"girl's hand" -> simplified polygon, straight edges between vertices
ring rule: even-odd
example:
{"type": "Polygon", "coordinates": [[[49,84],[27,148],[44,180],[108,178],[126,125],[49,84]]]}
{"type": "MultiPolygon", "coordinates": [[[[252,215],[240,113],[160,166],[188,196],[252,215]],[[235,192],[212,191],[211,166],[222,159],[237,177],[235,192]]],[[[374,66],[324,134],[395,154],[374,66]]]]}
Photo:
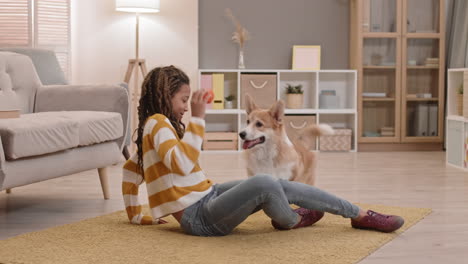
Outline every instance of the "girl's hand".
{"type": "Polygon", "coordinates": [[[191,106],[192,116],[194,117],[198,117],[204,119],[205,115],[205,111],[207,100],[208,99],[206,95],[208,93],[204,90],[202,89],[195,91],[192,95],[191,102],[191,106]]]}
{"type": "Polygon", "coordinates": [[[153,224],[164,224],[168,223],[168,222],[162,219],[155,219],[154,221],[153,219],[153,224]]]}

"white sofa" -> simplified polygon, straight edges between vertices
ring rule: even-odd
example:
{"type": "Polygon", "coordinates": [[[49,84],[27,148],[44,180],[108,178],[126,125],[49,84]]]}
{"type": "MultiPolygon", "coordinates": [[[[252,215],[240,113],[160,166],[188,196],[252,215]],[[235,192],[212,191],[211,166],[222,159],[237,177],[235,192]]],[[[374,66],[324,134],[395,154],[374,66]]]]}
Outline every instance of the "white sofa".
{"type": "Polygon", "coordinates": [[[123,144],[127,131],[129,111],[128,96],[126,89],[118,85],[55,85],[43,86],[40,81],[29,57],[16,53],[0,51],[0,110],[20,109],[21,114],[20,118],[0,119],[0,190],[8,190],[12,188],[92,169],[98,169],[105,200],[109,198],[107,182],[106,167],[121,162],[123,144]]]}

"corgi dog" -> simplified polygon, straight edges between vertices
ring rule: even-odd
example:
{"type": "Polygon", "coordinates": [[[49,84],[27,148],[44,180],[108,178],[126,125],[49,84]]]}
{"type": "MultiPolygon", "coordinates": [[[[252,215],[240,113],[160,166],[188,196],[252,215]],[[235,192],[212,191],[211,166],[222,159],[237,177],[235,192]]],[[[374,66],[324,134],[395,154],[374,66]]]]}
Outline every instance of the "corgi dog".
{"type": "Polygon", "coordinates": [[[260,109],[249,95],[246,95],[247,126],[238,134],[242,140],[242,146],[247,164],[247,173],[249,177],[259,174],[267,174],[279,179],[283,179],[300,182],[311,185],[315,184],[315,172],[316,160],[315,153],[310,151],[317,136],[333,134],[333,128],[328,125],[312,125],[307,127],[302,130],[296,140],[293,143],[287,136],[283,121],[285,107],[284,102],[280,100],[273,104],[270,109],[260,109]]]}

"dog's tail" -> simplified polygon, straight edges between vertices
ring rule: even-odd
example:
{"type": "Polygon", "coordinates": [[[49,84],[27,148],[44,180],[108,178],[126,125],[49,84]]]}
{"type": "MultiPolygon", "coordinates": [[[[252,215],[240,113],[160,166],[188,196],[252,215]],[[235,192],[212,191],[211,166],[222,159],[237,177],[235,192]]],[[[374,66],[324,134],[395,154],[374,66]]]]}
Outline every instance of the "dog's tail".
{"type": "Polygon", "coordinates": [[[325,135],[332,135],[334,134],[334,130],[330,125],[324,124],[321,124],[317,125],[312,125],[305,128],[299,133],[298,139],[299,143],[305,147],[306,149],[310,149],[314,145],[316,138],[317,137],[325,135]]]}

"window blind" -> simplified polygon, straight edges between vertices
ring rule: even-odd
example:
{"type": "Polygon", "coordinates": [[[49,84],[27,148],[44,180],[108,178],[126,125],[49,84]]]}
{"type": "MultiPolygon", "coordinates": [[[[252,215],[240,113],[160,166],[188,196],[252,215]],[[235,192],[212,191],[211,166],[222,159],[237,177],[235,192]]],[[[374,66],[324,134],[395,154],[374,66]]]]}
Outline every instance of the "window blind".
{"type": "Polygon", "coordinates": [[[70,0],[0,0],[0,46],[15,47],[32,47],[52,50],[55,52],[61,67],[68,79],[70,70],[70,0]]]}
{"type": "Polygon", "coordinates": [[[0,46],[12,47],[10,46],[28,47],[32,47],[32,34],[31,21],[32,15],[31,0],[0,0],[0,46]]]}

